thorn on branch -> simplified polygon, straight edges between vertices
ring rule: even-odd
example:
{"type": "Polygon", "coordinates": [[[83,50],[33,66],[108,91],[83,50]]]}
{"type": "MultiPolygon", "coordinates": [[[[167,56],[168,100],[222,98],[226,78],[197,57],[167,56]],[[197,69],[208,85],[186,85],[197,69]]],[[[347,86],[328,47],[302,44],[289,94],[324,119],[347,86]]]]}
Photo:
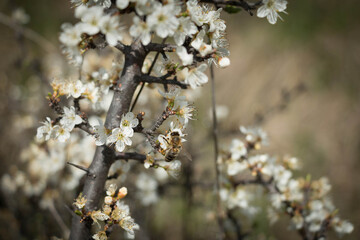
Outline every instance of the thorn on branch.
{"type": "Polygon", "coordinates": [[[96,175],[90,173],[90,171],[86,168],[82,166],[69,162],[66,163],[69,164],[69,165],[84,171],[88,174],[86,175],[89,176],[93,178],[96,178],[96,175]]]}

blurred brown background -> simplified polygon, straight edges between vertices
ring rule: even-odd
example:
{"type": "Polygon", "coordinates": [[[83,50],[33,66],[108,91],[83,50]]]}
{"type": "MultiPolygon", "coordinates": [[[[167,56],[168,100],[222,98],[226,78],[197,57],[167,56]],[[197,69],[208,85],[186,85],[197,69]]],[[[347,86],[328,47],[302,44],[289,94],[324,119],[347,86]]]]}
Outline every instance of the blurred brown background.
{"type": "MultiPolygon", "coordinates": [[[[282,15],[285,21],[272,26],[266,20],[250,16],[244,12],[234,15],[223,14],[227,22],[227,31],[230,44],[231,64],[226,70],[216,69],[217,93],[218,104],[228,106],[230,113],[228,118],[220,123],[221,131],[230,132],[242,125],[260,124],[268,133],[270,140],[270,152],[279,155],[289,154],[298,157],[303,163],[303,176],[309,173],[315,178],[327,175],[333,187],[332,196],[335,204],[340,210],[340,216],[351,221],[355,227],[355,231],[342,239],[360,239],[360,174],[360,93],[360,16],[358,12],[360,5],[356,0],[343,1],[327,0],[303,0],[301,1],[290,1],[287,9],[288,15],[282,15]]],[[[32,95],[47,93],[46,77],[39,71],[41,59],[46,55],[46,50],[31,41],[19,38],[14,30],[0,23],[0,157],[1,161],[0,175],[8,171],[10,164],[18,161],[20,150],[28,144],[36,130],[35,126],[45,115],[43,111],[47,111],[45,98],[41,101],[34,99],[32,95]],[[44,81],[43,89],[32,88],[32,81],[44,81]],[[27,113],[38,111],[39,119],[26,119],[27,113]]],[[[55,49],[59,49],[58,34],[62,22],[75,22],[69,1],[24,0],[22,1],[1,1],[0,12],[9,16],[14,8],[21,7],[30,15],[30,22],[26,26],[41,35],[51,43],[55,49]]],[[[4,208],[5,202],[0,199],[0,240],[10,228],[15,231],[23,224],[32,224],[28,219],[18,219],[4,208]]],[[[207,115],[209,85],[203,89],[204,99],[202,103],[195,103],[199,108],[198,126],[206,128],[210,121],[207,115]]],[[[263,230],[266,234],[270,233],[278,239],[299,239],[294,235],[290,235],[281,222],[270,228],[266,225],[263,230]]],[[[167,239],[175,239],[174,237],[159,235],[167,239]]],[[[35,215],[28,218],[35,219],[35,215]]]]}

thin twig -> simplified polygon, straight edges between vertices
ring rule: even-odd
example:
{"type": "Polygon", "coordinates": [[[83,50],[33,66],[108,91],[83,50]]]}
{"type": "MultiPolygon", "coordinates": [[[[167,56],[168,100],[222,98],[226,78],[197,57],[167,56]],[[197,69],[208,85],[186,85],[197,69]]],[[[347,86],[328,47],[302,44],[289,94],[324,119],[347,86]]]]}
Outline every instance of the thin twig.
{"type": "Polygon", "coordinates": [[[53,201],[51,201],[49,205],[49,210],[54,217],[56,221],[59,225],[63,233],[63,236],[66,240],[69,237],[70,231],[69,229],[64,222],[57,210],[55,206],[53,201]]]}
{"type": "Polygon", "coordinates": [[[84,123],[82,123],[78,125],[75,126],[75,127],[80,129],[91,135],[95,135],[95,132],[94,131],[88,122],[84,123]]]}
{"type": "Polygon", "coordinates": [[[157,121],[154,124],[151,128],[150,130],[154,132],[155,131],[160,127],[167,118],[169,118],[169,116],[174,114],[174,112],[170,109],[168,108],[164,111],[163,111],[162,115],[158,117],[157,121]]]}
{"type": "MultiPolygon", "coordinates": [[[[142,92],[145,85],[145,82],[142,82],[141,86],[131,107],[130,112],[132,112],[133,111],[140,96],[140,95],[142,92]]],[[[160,52],[157,52],[151,65],[147,74],[148,75],[150,75],[152,70],[154,67],[157,60],[159,56],[160,52]]]]}
{"type": "Polygon", "coordinates": [[[217,218],[220,230],[221,235],[221,239],[224,239],[225,235],[224,234],[224,229],[222,215],[222,210],[220,194],[220,171],[218,163],[218,157],[219,153],[218,146],[218,138],[217,134],[218,134],[216,113],[216,109],[215,88],[215,81],[213,65],[210,66],[211,80],[211,84],[212,106],[213,128],[214,148],[214,152],[215,154],[214,159],[216,174],[216,186],[217,210],[217,218]]]}

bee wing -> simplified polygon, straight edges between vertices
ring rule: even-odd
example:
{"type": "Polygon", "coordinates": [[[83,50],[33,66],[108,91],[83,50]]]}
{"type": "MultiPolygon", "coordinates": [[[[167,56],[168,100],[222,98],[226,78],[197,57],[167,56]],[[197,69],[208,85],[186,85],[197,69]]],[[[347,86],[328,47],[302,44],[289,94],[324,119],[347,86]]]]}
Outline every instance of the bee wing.
{"type": "Polygon", "coordinates": [[[182,149],[179,155],[181,156],[179,157],[183,157],[190,161],[192,161],[192,157],[190,153],[183,147],[182,148],[182,149]]]}

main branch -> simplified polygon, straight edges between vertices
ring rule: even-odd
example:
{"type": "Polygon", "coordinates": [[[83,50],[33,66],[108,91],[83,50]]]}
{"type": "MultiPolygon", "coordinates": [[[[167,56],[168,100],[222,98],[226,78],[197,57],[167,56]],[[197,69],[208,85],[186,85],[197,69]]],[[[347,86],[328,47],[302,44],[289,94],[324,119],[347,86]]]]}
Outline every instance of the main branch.
{"type": "MultiPolygon", "coordinates": [[[[122,115],[128,112],[130,107],[131,101],[138,83],[135,79],[139,78],[141,75],[141,68],[146,55],[146,51],[140,42],[136,41],[128,48],[124,48],[125,60],[124,68],[121,76],[117,83],[117,87],[115,92],[106,118],[105,127],[109,129],[119,127],[122,115]]],[[[86,212],[97,209],[104,189],[105,182],[107,178],[110,167],[115,160],[116,156],[113,149],[105,146],[97,147],[93,160],[88,170],[90,174],[87,174],[84,185],[83,194],[87,201],[85,208],[86,212]]],[[[70,238],[72,240],[87,240],[91,238],[91,224],[85,223],[81,223],[79,216],[73,216],[70,238]]]]}

